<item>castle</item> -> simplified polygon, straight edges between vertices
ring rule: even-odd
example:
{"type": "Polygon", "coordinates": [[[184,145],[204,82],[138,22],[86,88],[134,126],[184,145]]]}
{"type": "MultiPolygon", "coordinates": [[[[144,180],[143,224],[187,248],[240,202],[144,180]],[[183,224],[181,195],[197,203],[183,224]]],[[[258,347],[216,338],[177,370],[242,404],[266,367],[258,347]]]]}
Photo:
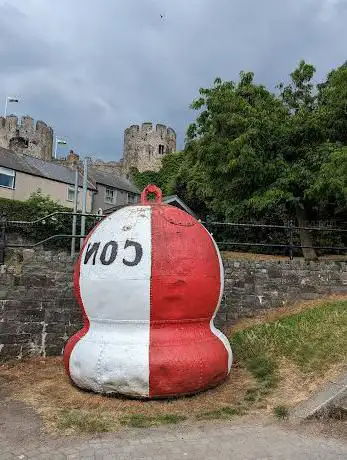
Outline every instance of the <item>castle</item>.
{"type": "MultiPolygon", "coordinates": [[[[119,161],[111,161],[107,162],[97,159],[90,159],[94,169],[121,176],[128,177],[131,168],[136,168],[141,172],[148,170],[157,171],[161,168],[162,158],[167,154],[176,151],[176,134],[173,129],[161,124],[154,125],[148,122],[141,125],[132,125],[124,131],[124,143],[123,158],[119,161]]],[[[62,164],[72,165],[79,162],[79,156],[71,151],[65,159],[53,159],[53,129],[40,120],[36,122],[29,116],[25,116],[20,119],[13,115],[5,117],[0,117],[0,147],[12,150],[16,152],[33,156],[48,161],[53,161],[62,164]]]]}
{"type": "Polygon", "coordinates": [[[18,120],[18,117],[12,115],[5,117],[0,117],[0,147],[12,150],[18,153],[21,153],[40,158],[46,161],[52,160],[53,138],[53,129],[41,121],[37,121],[34,126],[34,120],[29,116],[25,116],[18,120]]]}

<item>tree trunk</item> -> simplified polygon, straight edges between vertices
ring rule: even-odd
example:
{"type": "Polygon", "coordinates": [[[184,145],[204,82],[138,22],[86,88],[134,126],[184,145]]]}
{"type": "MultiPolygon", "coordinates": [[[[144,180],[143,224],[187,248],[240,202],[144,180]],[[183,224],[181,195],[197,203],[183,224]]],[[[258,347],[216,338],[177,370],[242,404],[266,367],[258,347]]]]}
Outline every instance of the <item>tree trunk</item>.
{"type": "MultiPolygon", "coordinates": [[[[315,249],[313,247],[313,242],[311,234],[309,230],[299,230],[300,240],[303,247],[302,249],[304,257],[306,261],[317,261],[318,259],[315,249]]],[[[305,208],[298,205],[296,207],[296,215],[299,227],[303,227],[307,226],[307,217],[305,208]]]]}

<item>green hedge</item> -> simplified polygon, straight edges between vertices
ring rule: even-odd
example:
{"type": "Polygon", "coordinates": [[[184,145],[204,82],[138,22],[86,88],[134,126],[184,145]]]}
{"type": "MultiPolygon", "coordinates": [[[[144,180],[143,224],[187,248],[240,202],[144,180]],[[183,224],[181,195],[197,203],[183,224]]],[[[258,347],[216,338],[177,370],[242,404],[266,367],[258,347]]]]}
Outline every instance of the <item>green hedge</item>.
{"type": "MultiPolygon", "coordinates": [[[[17,223],[20,221],[31,222],[55,212],[67,212],[71,213],[72,209],[61,205],[48,196],[44,196],[40,191],[32,194],[27,201],[19,201],[0,198],[0,217],[6,218],[6,232],[8,240],[12,240],[11,236],[17,235],[33,243],[37,243],[57,234],[71,234],[72,226],[72,215],[59,215],[48,218],[36,224],[25,224],[17,223]]],[[[71,240],[67,238],[58,238],[47,242],[44,246],[50,248],[57,248],[66,249],[70,248],[71,240]]],[[[89,232],[95,225],[96,219],[92,217],[87,217],[86,222],[86,232],[89,232]]],[[[80,234],[80,217],[77,218],[77,234],[80,234]]]]}

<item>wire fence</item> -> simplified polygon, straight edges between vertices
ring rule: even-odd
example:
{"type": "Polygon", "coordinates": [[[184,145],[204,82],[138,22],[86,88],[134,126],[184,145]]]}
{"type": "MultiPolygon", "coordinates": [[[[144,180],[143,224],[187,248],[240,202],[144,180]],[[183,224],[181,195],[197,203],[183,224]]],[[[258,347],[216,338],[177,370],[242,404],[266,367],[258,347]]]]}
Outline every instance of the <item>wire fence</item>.
{"type": "MultiPolygon", "coordinates": [[[[207,217],[204,221],[200,221],[213,236],[221,250],[261,253],[276,255],[284,255],[292,259],[297,256],[302,256],[305,249],[314,249],[318,256],[327,254],[338,255],[347,255],[347,227],[344,222],[328,221],[309,222],[301,226],[295,226],[293,221],[286,224],[273,224],[257,222],[245,223],[214,221],[207,217]],[[301,242],[306,240],[306,244],[301,242]]],[[[4,263],[5,248],[36,248],[40,246],[65,250],[70,250],[72,256],[80,247],[80,241],[84,239],[89,231],[105,216],[98,214],[87,214],[59,211],[30,221],[16,220],[6,220],[4,217],[0,218],[0,264],[4,263]],[[86,234],[83,233],[80,220],[84,215],[86,219],[86,234]],[[73,218],[77,219],[77,225],[73,228],[72,223],[73,218]]]]}
{"type": "Polygon", "coordinates": [[[305,249],[315,250],[317,255],[332,254],[346,255],[347,250],[347,226],[342,221],[337,228],[336,223],[331,221],[327,222],[322,221],[305,223],[305,225],[297,226],[292,222],[285,224],[249,223],[223,222],[214,221],[207,219],[201,222],[213,236],[221,250],[234,250],[250,252],[257,252],[280,255],[288,255],[291,260],[296,256],[302,256],[305,249]]]}
{"type": "Polygon", "coordinates": [[[97,222],[105,217],[101,215],[88,213],[58,211],[30,221],[16,220],[8,220],[4,217],[0,218],[0,266],[4,261],[4,253],[6,248],[14,249],[17,248],[33,248],[42,247],[52,249],[70,250],[72,257],[79,250],[84,239],[97,222]],[[85,217],[86,223],[84,233],[82,222],[83,217],[85,217]],[[75,223],[72,222],[75,218],[75,223]]]}

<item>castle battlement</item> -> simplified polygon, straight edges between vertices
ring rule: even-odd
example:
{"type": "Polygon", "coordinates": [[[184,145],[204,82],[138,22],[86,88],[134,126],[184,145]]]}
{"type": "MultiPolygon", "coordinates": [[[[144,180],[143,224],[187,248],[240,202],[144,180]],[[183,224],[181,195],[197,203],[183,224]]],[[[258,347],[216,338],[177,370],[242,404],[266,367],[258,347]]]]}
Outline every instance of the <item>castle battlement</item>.
{"type": "Polygon", "coordinates": [[[20,118],[14,115],[10,115],[6,117],[0,117],[0,146],[4,148],[10,149],[20,153],[24,153],[36,157],[46,160],[52,160],[53,138],[53,129],[44,122],[39,120],[35,123],[33,118],[29,116],[24,116],[20,118]]]}
{"type": "Polygon", "coordinates": [[[162,159],[165,155],[176,150],[176,133],[172,128],[162,124],[154,124],[150,122],[146,122],[141,125],[133,125],[126,129],[124,133],[124,166],[128,171],[131,167],[135,167],[140,171],[148,170],[157,171],[161,168],[162,159]]]}
{"type": "Polygon", "coordinates": [[[167,126],[163,124],[157,124],[155,125],[151,122],[145,122],[140,125],[132,125],[125,130],[124,135],[127,136],[133,135],[134,136],[151,133],[159,133],[160,135],[171,136],[176,138],[176,132],[172,128],[167,126]]]}
{"type": "Polygon", "coordinates": [[[34,119],[27,115],[19,118],[15,115],[9,115],[5,117],[0,116],[0,129],[8,127],[8,128],[13,129],[25,130],[30,131],[38,131],[47,130],[53,134],[53,129],[49,126],[43,121],[39,120],[34,125],[34,119]]]}
{"type": "MultiPolygon", "coordinates": [[[[132,125],[124,130],[124,143],[123,158],[118,161],[105,161],[98,159],[90,159],[90,166],[95,169],[117,175],[128,176],[131,167],[137,168],[140,172],[149,170],[158,171],[161,167],[164,156],[176,150],[176,132],[170,127],[159,123],[145,122],[140,125],[132,125]]],[[[53,159],[53,129],[42,121],[35,121],[31,116],[24,116],[20,118],[14,115],[0,117],[0,147],[42,159],[46,161],[52,161],[72,167],[81,163],[80,157],[71,150],[67,158],[53,159]]]]}

